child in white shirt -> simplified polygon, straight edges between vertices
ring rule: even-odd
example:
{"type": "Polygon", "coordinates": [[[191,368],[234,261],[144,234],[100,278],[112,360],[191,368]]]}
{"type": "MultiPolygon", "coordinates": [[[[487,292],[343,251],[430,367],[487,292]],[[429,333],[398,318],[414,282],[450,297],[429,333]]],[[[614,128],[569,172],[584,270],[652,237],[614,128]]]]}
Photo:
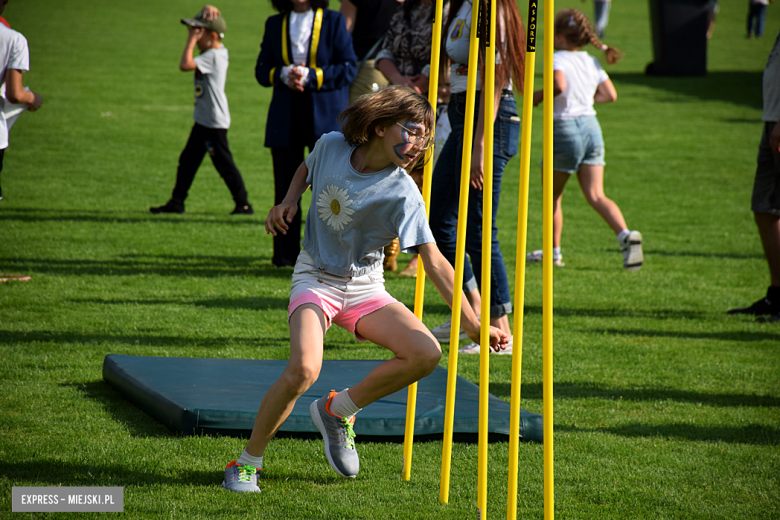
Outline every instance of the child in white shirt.
{"type": "MultiPolygon", "coordinates": [[[[554,212],[553,223],[553,263],[563,266],[560,246],[563,221],[561,202],[564,187],[571,174],[576,173],[584,195],[588,202],[615,232],[623,257],[624,269],[634,271],[640,269],[643,262],[642,237],[639,231],[629,231],[619,206],[604,194],[603,184],[604,168],[604,144],[601,129],[593,107],[594,103],[615,102],[617,93],[611,81],[596,59],[580,48],[589,43],[604,51],[608,63],[614,64],[623,56],[620,51],[601,42],[584,14],[574,9],[560,11],[555,21],[554,52],[553,179],[554,212]]],[[[541,250],[528,253],[528,261],[541,261],[541,250]]],[[[534,92],[534,105],[543,101],[543,89],[534,92]]]]}

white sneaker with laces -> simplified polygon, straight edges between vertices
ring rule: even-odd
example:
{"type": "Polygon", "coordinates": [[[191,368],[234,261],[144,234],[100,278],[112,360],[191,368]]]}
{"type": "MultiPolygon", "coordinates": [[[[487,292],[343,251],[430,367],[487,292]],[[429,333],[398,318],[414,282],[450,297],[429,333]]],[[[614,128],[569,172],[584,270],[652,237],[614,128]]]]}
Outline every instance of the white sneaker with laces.
{"type": "MultiPolygon", "coordinates": [[[[538,263],[542,262],[543,258],[543,250],[535,250],[526,254],[527,261],[530,263],[538,263]]],[[[562,255],[553,255],[553,265],[561,267],[565,266],[562,260],[562,255]]]]}
{"type": "MultiPolygon", "coordinates": [[[[433,336],[441,343],[447,343],[450,341],[451,327],[451,318],[440,325],[431,329],[433,336]]],[[[461,329],[459,339],[468,339],[466,333],[461,329]]]]}
{"type": "Polygon", "coordinates": [[[620,247],[623,254],[623,264],[625,269],[631,271],[638,271],[642,266],[643,262],[642,239],[641,233],[637,231],[630,231],[624,240],[620,243],[620,247]]]}

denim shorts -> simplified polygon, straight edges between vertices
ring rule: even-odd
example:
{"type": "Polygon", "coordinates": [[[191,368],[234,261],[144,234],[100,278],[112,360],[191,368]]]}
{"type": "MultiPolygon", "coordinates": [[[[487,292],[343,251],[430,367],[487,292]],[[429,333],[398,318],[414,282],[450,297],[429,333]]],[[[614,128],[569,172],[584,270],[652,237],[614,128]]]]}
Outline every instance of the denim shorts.
{"type": "Polygon", "coordinates": [[[553,121],[553,136],[554,140],[553,153],[553,170],[576,174],[581,164],[594,165],[605,165],[604,158],[605,149],[601,129],[596,116],[582,116],[572,119],[561,119],[553,121]]]}
{"type": "Polygon", "coordinates": [[[314,304],[322,310],[326,319],[326,328],[333,323],[349,331],[360,341],[366,340],[356,332],[357,321],[364,316],[390,304],[399,302],[385,290],[383,272],[381,267],[362,276],[353,278],[333,275],[318,269],[310,255],[303,248],[298,257],[293,273],[288,311],[288,319],[299,306],[309,303],[314,304]]]}
{"type": "Polygon", "coordinates": [[[751,201],[751,210],[756,213],[769,213],[780,216],[780,154],[771,150],[769,144],[769,137],[774,127],[778,123],[772,122],[766,122],[764,126],[757,159],[757,165],[751,201]]]}

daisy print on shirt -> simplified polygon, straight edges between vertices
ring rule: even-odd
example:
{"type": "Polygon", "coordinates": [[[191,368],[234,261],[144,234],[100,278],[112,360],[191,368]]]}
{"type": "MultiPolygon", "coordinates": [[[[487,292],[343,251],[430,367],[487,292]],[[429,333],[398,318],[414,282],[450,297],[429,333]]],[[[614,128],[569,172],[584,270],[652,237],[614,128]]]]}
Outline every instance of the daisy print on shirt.
{"type": "Polygon", "coordinates": [[[349,198],[347,189],[341,189],[333,185],[328,185],[319,195],[317,202],[319,218],[336,231],[340,231],[352,221],[351,215],[356,211],[349,207],[355,202],[349,198]]]}

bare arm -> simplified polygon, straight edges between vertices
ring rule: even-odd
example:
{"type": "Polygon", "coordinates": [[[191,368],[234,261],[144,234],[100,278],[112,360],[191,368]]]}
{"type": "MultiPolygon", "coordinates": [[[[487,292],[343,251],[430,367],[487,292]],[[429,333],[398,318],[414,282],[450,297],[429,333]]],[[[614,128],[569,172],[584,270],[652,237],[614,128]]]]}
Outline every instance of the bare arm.
{"type": "Polygon", "coordinates": [[[340,11],[345,18],[347,31],[352,34],[355,22],[357,14],[357,7],[349,0],[343,0],[341,6],[340,11]]]}
{"type": "MultiPolygon", "coordinates": [[[[484,96],[480,96],[478,118],[472,147],[471,170],[471,186],[479,190],[483,189],[484,174],[483,170],[484,158],[484,115],[485,109],[484,96]]],[[[494,102],[493,106],[494,110],[492,121],[495,122],[501,98],[502,86],[496,85],[494,93],[494,102]]]]}
{"type": "Polygon", "coordinates": [[[615,88],[610,79],[608,79],[598,85],[597,90],[594,96],[594,103],[605,103],[612,102],[616,101],[617,97],[617,93],[615,88]]]}
{"type": "MultiPolygon", "coordinates": [[[[425,272],[429,277],[449,306],[452,307],[454,291],[454,271],[451,265],[441,254],[435,243],[418,245],[418,251],[423,262],[425,272]]],[[[466,304],[461,306],[461,327],[474,342],[480,342],[480,324],[470,305],[466,304]]],[[[497,351],[503,347],[510,339],[502,330],[490,326],[490,346],[497,351]]],[[[464,294],[461,301],[466,302],[466,298],[464,294]]]]}
{"type": "MultiPolygon", "coordinates": [[[[566,90],[568,84],[564,72],[559,70],[554,70],[553,83],[553,97],[557,96],[566,90]]],[[[543,88],[534,92],[533,101],[535,107],[543,101],[544,93],[543,88]]]]}
{"type": "Polygon", "coordinates": [[[265,223],[266,232],[271,234],[277,237],[277,230],[286,235],[288,228],[288,224],[292,222],[293,218],[298,210],[298,200],[309,187],[306,181],[308,174],[308,168],[304,161],[299,167],[292,180],[287,193],[282,203],[272,208],[271,209],[265,223]]]}
{"type": "Polygon", "coordinates": [[[8,69],[6,73],[6,94],[7,98],[11,103],[18,104],[27,104],[30,111],[36,111],[42,106],[42,98],[36,93],[25,90],[22,83],[22,71],[14,69],[8,69]]]}
{"type": "Polygon", "coordinates": [[[193,27],[188,27],[188,38],[181,58],[179,67],[181,71],[190,71],[195,70],[197,66],[193,59],[193,55],[194,49],[198,40],[204,33],[206,29],[193,27]]]}

